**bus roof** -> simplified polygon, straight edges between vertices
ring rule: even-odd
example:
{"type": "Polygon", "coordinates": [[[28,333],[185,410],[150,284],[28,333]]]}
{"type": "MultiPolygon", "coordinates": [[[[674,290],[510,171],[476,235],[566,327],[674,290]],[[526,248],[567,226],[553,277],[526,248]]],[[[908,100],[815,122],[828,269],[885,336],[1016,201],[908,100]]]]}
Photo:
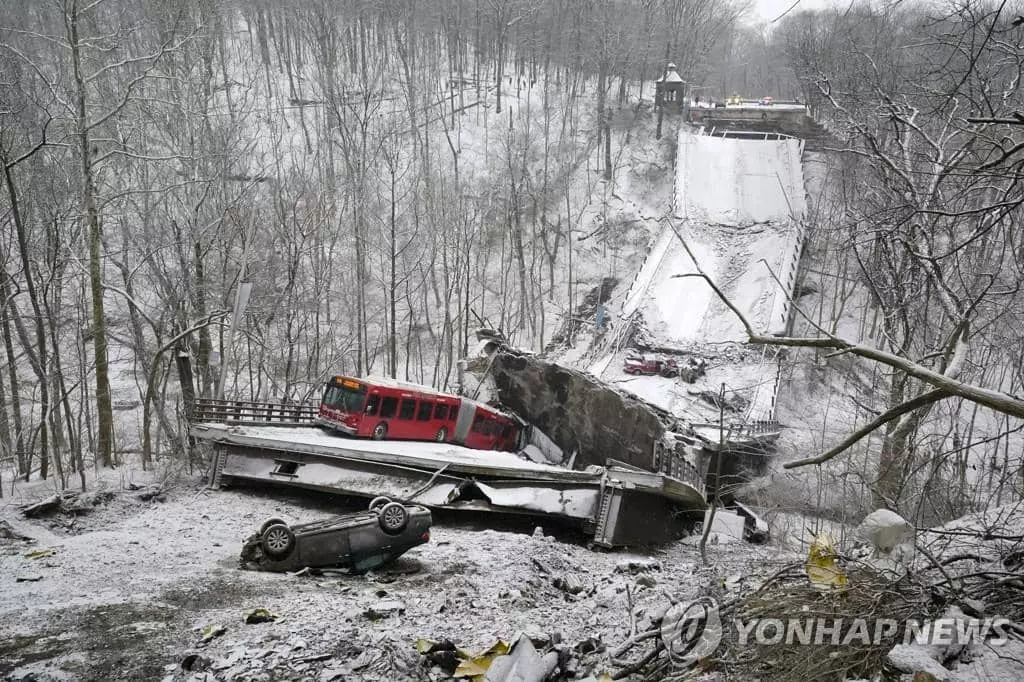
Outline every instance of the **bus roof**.
{"type": "Polygon", "coordinates": [[[492,406],[485,403],[462,396],[460,396],[463,403],[482,409],[494,414],[499,415],[513,421],[518,422],[522,421],[514,415],[492,406]]]}
{"type": "Polygon", "coordinates": [[[350,377],[342,376],[341,378],[346,378],[363,383],[388,388],[401,389],[426,394],[438,396],[458,398],[458,396],[446,393],[425,385],[408,382],[381,376],[370,375],[366,377],[350,377]]]}

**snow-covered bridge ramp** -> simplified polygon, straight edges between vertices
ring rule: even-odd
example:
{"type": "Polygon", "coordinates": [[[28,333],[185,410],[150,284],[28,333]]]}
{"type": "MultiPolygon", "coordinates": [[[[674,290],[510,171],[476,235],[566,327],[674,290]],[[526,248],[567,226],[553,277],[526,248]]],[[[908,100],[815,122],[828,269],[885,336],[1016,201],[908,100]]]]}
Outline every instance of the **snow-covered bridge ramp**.
{"type": "Polygon", "coordinates": [[[718,420],[717,412],[698,397],[701,392],[716,391],[722,383],[741,397],[747,406],[741,422],[772,422],[779,367],[761,352],[741,347],[747,339],[740,321],[697,274],[698,268],[714,282],[758,330],[784,334],[789,318],[789,308],[803,236],[802,222],[807,208],[801,161],[803,141],[777,134],[758,139],[726,137],[692,133],[687,127],[679,133],[674,202],[671,214],[625,299],[619,315],[640,327],[640,337],[648,346],[686,351],[712,359],[707,376],[689,388],[656,377],[628,378],[620,369],[625,351],[617,344],[589,370],[690,421],[718,420]],[[685,240],[694,258],[689,255],[679,239],[685,240]]]}

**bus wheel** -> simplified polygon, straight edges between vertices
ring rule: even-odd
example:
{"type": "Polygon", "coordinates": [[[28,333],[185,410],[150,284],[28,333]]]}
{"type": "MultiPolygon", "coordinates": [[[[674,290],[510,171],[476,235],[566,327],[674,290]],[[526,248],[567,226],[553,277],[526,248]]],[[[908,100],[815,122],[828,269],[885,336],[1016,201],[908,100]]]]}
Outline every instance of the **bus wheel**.
{"type": "Polygon", "coordinates": [[[441,427],[436,434],[435,439],[438,442],[445,442],[447,439],[447,431],[445,427],[441,427]]]}
{"type": "Polygon", "coordinates": [[[386,438],[388,429],[386,423],[380,423],[374,428],[372,436],[374,440],[382,440],[386,438]]]}

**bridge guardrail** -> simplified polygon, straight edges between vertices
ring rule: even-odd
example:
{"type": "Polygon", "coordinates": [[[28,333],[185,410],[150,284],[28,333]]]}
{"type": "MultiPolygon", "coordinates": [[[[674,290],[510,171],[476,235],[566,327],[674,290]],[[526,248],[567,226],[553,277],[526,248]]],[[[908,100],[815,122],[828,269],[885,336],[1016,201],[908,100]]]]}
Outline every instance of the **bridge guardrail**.
{"type": "Polygon", "coordinates": [[[308,404],[218,399],[197,399],[189,421],[193,423],[204,423],[283,425],[308,424],[314,422],[320,407],[316,404],[308,404]]]}

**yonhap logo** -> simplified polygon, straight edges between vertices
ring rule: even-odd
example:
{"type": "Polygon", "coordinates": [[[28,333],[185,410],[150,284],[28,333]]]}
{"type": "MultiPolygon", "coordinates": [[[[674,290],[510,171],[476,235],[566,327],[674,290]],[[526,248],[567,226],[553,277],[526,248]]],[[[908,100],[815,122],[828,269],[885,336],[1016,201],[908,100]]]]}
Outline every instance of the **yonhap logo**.
{"type": "Polygon", "coordinates": [[[661,637],[671,660],[677,664],[690,665],[713,654],[722,641],[723,630],[717,602],[709,597],[702,597],[692,601],[673,604],[665,614],[661,627],[661,637]]]}

